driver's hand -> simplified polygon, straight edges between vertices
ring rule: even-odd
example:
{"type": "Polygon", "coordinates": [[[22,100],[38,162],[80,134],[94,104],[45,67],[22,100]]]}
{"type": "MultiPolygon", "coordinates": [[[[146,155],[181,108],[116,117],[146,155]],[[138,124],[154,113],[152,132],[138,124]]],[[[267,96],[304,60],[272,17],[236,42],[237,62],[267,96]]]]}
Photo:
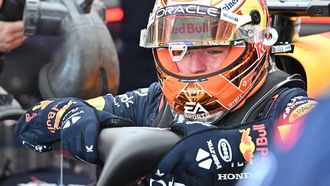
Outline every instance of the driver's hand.
{"type": "Polygon", "coordinates": [[[187,185],[219,185],[220,184],[218,173],[231,173],[236,172],[236,167],[232,167],[232,162],[240,162],[247,163],[252,160],[255,152],[257,152],[255,144],[259,140],[259,131],[264,130],[266,134],[272,130],[270,125],[265,124],[252,126],[250,125],[244,125],[234,128],[221,128],[213,126],[202,125],[197,123],[182,123],[175,127],[170,127],[175,130],[180,129],[181,133],[185,134],[185,137],[176,144],[161,160],[153,172],[150,180],[159,183],[163,180],[168,178],[168,176],[173,176],[174,181],[180,183],[187,185]]]}
{"type": "Polygon", "coordinates": [[[88,106],[82,106],[77,104],[72,107],[70,111],[65,114],[62,120],[61,135],[61,141],[63,148],[67,150],[71,155],[79,159],[92,163],[96,163],[98,158],[97,153],[97,142],[99,131],[100,122],[98,118],[96,109],[88,106]]]}
{"type": "Polygon", "coordinates": [[[43,152],[51,150],[52,146],[55,141],[59,141],[61,135],[60,131],[62,123],[61,123],[63,115],[69,110],[71,105],[77,102],[73,99],[67,98],[69,99],[55,99],[42,101],[36,104],[29,109],[18,121],[15,127],[15,133],[17,137],[21,142],[24,146],[39,152],[43,152]]]}
{"type": "Polygon", "coordinates": [[[9,52],[13,49],[17,48],[18,47],[25,41],[27,37],[24,34],[24,29],[23,22],[21,21],[10,22],[0,21],[0,52],[9,52]]]}
{"type": "Polygon", "coordinates": [[[98,110],[91,106],[85,107],[81,107],[78,105],[76,105],[63,117],[62,124],[61,140],[64,148],[65,149],[78,159],[86,161],[92,163],[99,163],[97,146],[100,128],[108,127],[125,126],[129,126],[131,121],[114,115],[108,112],[98,110]]]}
{"type": "Polygon", "coordinates": [[[112,127],[119,126],[119,123],[125,126],[129,125],[130,120],[117,117],[110,113],[96,109],[83,100],[72,98],[55,98],[57,99],[46,100],[37,104],[27,111],[25,115],[20,118],[16,126],[15,131],[18,138],[24,146],[39,152],[43,152],[51,150],[54,142],[61,140],[64,148],[75,157],[79,159],[93,163],[98,163],[97,143],[100,127],[112,127]]]}

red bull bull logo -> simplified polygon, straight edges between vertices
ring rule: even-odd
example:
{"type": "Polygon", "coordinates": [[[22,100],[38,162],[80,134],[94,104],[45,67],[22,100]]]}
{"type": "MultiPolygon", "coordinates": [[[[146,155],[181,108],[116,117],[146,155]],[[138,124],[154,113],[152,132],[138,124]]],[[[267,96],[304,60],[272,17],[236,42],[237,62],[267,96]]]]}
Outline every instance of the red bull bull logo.
{"type": "Polygon", "coordinates": [[[40,109],[42,110],[46,108],[49,104],[53,102],[54,101],[44,100],[46,101],[41,101],[40,104],[33,107],[32,110],[33,111],[40,109]]]}
{"type": "Polygon", "coordinates": [[[253,154],[255,150],[255,145],[253,141],[252,142],[252,137],[250,135],[250,128],[245,129],[239,130],[240,133],[242,133],[241,140],[239,147],[240,151],[242,154],[244,159],[248,162],[250,162],[253,158],[253,154]]]}

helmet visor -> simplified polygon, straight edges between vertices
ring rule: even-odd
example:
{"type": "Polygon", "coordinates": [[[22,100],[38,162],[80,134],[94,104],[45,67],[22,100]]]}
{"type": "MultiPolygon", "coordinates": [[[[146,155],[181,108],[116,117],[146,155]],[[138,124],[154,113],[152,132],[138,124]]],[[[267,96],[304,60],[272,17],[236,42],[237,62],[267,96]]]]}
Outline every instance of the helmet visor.
{"type": "Polygon", "coordinates": [[[226,21],[215,17],[204,15],[169,15],[171,16],[166,16],[155,19],[152,24],[149,25],[148,29],[144,30],[145,33],[141,33],[141,40],[145,41],[140,45],[148,48],[163,47],[168,47],[174,44],[183,44],[187,46],[197,46],[234,45],[237,41],[246,40],[251,33],[256,28],[249,26],[249,28],[243,27],[239,27],[233,22],[226,21]]]}

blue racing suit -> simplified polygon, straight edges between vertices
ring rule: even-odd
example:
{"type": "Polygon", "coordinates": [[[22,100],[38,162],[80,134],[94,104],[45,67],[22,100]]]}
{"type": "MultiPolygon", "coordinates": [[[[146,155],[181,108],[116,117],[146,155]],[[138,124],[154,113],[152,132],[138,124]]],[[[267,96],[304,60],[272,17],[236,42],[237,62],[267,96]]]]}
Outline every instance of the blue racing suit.
{"type": "MultiPolygon", "coordinates": [[[[165,100],[159,83],[153,83],[147,88],[142,88],[125,94],[114,96],[110,94],[88,100],[83,100],[75,98],[57,98],[43,101],[37,104],[27,111],[25,115],[21,117],[15,129],[16,134],[23,145],[39,152],[50,151],[53,142],[61,139],[65,149],[77,158],[94,163],[99,162],[96,151],[97,145],[97,137],[100,129],[109,121],[120,126],[121,121],[127,122],[134,126],[145,126],[149,127],[158,126],[155,122],[158,115],[161,109],[161,102],[165,100]]],[[[254,153],[259,153],[265,158],[267,158],[270,143],[272,139],[272,135],[276,133],[284,138],[286,133],[295,120],[299,120],[314,107],[316,101],[308,97],[305,91],[301,88],[283,87],[277,90],[263,101],[264,102],[253,116],[238,123],[231,123],[230,115],[235,113],[230,113],[225,117],[213,124],[216,126],[219,133],[223,133],[222,141],[221,145],[217,140],[220,138],[216,135],[205,143],[208,145],[197,147],[207,154],[211,154],[203,159],[198,159],[195,153],[190,161],[197,161],[197,168],[206,169],[217,169],[217,172],[212,179],[199,177],[197,184],[196,179],[189,179],[189,173],[184,173],[176,176],[174,182],[180,183],[185,183],[182,185],[220,185],[233,183],[240,179],[249,179],[254,177],[253,173],[249,172],[242,172],[244,165],[253,163],[253,159],[254,153]],[[218,150],[211,150],[218,145],[218,150]],[[206,162],[213,162],[205,165],[206,162]]],[[[171,185],[173,182],[172,178],[165,178],[162,180],[151,178],[149,181],[150,185],[171,185]]],[[[169,124],[174,122],[169,120],[169,124]]]]}

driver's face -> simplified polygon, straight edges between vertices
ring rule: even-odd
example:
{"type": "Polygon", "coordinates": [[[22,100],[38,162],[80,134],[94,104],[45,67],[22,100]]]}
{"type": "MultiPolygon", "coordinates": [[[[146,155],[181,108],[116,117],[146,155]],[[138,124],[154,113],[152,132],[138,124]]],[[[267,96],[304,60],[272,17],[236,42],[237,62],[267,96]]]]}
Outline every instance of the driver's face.
{"type": "Polygon", "coordinates": [[[221,68],[223,67],[221,67],[228,55],[231,48],[231,46],[219,46],[215,47],[211,47],[200,49],[189,49],[185,55],[181,60],[177,62],[177,66],[179,70],[180,73],[193,74],[211,72],[221,68]]]}

